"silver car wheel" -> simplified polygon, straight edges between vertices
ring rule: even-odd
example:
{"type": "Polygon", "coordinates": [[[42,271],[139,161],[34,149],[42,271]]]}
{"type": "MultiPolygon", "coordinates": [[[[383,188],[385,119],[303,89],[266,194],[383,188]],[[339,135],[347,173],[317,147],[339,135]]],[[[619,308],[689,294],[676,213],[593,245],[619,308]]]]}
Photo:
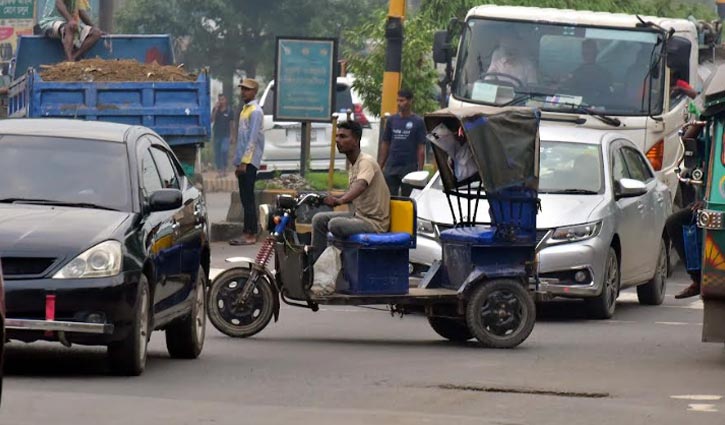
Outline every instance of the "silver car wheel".
{"type": "Polygon", "coordinates": [[[606,294],[607,306],[611,311],[616,304],[617,293],[618,291],[618,267],[615,256],[609,255],[607,262],[607,271],[605,285],[606,294]]]}

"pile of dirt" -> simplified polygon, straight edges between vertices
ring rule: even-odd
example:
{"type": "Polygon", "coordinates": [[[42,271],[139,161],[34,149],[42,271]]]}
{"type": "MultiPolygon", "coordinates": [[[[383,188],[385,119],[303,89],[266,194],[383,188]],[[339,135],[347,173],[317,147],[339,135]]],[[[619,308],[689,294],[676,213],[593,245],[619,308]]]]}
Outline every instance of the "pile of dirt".
{"type": "Polygon", "coordinates": [[[303,178],[298,174],[284,174],[282,175],[268,180],[264,180],[265,186],[272,189],[286,189],[298,191],[309,191],[314,189],[307,180],[303,178]]]}
{"type": "Polygon", "coordinates": [[[58,64],[41,66],[40,76],[46,81],[75,82],[81,81],[88,82],[144,82],[149,81],[160,82],[187,82],[196,80],[196,76],[179,67],[173,66],[162,66],[155,62],[146,65],[135,60],[119,60],[87,59],[77,62],[63,62],[58,64]]]}

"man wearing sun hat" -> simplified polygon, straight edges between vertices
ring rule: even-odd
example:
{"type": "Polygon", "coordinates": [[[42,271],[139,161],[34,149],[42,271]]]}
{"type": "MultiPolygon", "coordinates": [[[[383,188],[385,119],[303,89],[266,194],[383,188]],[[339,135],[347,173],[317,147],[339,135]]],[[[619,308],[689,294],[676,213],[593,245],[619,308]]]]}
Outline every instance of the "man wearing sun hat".
{"type": "Polygon", "coordinates": [[[241,238],[230,240],[230,245],[248,245],[256,243],[256,237],[258,232],[257,213],[254,194],[254,189],[257,172],[260,166],[264,148],[263,120],[264,116],[262,109],[255,99],[259,88],[258,82],[253,79],[246,78],[239,84],[243,106],[239,119],[236,141],[236,151],[233,163],[236,168],[235,171],[238,181],[241,201],[244,212],[244,230],[241,238]]]}

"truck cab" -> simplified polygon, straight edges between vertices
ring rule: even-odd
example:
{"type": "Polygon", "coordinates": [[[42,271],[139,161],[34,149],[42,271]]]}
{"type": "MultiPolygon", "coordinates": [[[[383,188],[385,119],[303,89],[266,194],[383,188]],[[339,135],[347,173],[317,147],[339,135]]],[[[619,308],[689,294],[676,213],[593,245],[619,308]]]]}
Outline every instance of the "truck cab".
{"type": "MultiPolygon", "coordinates": [[[[712,77],[712,64],[701,64],[699,32],[696,23],[688,20],[545,8],[484,5],[471,9],[462,25],[462,33],[455,62],[455,70],[450,66],[451,89],[448,107],[480,105],[497,106],[533,106],[542,110],[542,125],[569,125],[620,132],[634,141],[648,157],[658,175],[670,188],[674,197],[677,192],[677,178],[674,172],[682,152],[677,131],[691,116],[690,99],[673,87],[679,80],[702,92],[712,77]]],[[[437,45],[434,49],[435,62],[453,60],[452,50],[445,50],[450,34],[436,36],[437,45]]]]}

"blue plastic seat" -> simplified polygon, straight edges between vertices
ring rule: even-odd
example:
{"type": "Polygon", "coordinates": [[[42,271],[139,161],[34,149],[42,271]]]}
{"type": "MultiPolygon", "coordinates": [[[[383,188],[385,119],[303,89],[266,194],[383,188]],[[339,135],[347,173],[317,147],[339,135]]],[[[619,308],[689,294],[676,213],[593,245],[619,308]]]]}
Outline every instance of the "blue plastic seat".
{"type": "Polygon", "coordinates": [[[453,228],[440,232],[440,238],[442,241],[455,242],[459,242],[480,245],[487,245],[493,243],[496,229],[494,227],[478,225],[478,226],[453,228]]]}
{"type": "Polygon", "coordinates": [[[330,233],[328,233],[328,239],[330,240],[342,242],[344,244],[355,244],[364,247],[408,248],[411,243],[411,236],[409,233],[398,232],[394,233],[364,233],[352,235],[346,239],[340,239],[335,237],[330,233]]]}

